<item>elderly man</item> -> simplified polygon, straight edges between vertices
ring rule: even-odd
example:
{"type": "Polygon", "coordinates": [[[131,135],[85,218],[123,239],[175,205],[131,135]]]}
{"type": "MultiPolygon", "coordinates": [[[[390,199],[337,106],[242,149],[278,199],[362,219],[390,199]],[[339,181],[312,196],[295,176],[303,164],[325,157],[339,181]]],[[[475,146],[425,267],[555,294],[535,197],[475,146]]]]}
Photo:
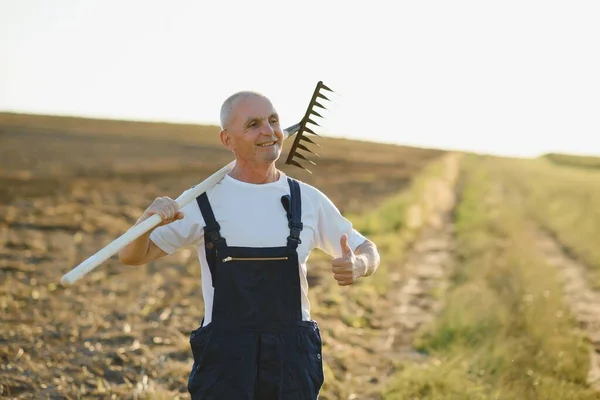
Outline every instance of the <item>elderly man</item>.
{"type": "Polygon", "coordinates": [[[190,334],[190,342],[194,360],[187,387],[193,399],[243,400],[248,399],[316,399],[323,384],[322,343],[319,328],[310,316],[306,263],[312,249],[319,248],[332,256],[332,272],[339,285],[351,285],[360,277],[371,275],[379,265],[379,256],[375,244],[356,231],[330,200],[316,188],[288,177],[276,168],[275,162],[280,156],[284,137],[278,115],[268,98],[256,92],[239,92],[228,98],[222,105],[220,138],[223,145],[235,155],[236,165],[223,180],[180,210],[176,202],[168,197],[156,198],[140,218],[138,223],[154,214],[160,214],[164,222],[119,252],[120,261],[130,265],[139,265],[173,253],[179,248],[192,244],[197,247],[201,269],[205,314],[201,326],[190,334]]]}

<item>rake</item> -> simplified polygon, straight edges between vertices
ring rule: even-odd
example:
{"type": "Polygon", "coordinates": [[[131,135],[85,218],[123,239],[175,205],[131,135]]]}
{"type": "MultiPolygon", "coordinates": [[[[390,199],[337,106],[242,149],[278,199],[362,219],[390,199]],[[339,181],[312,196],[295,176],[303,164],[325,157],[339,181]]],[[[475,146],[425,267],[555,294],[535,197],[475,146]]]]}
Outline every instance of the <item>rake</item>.
{"type": "MultiPolygon", "coordinates": [[[[320,126],[310,117],[317,116],[323,118],[314,108],[326,109],[318,100],[330,100],[321,92],[326,91],[334,92],[320,81],[316,86],[305,114],[300,122],[285,129],[284,134],[284,139],[296,135],[285,163],[298,167],[308,172],[313,173],[295,159],[301,159],[315,166],[313,161],[307,158],[300,150],[318,156],[306,146],[306,143],[322,147],[306,136],[306,134],[318,135],[310,128],[309,124],[320,126]]],[[[154,214],[139,224],[132,227],[122,235],[110,243],[102,249],[75,267],[61,278],[61,283],[69,286],[117,253],[123,248],[159,224],[162,220],[158,214],[154,214]]],[[[176,199],[180,209],[214,186],[223,179],[226,174],[235,166],[235,159],[200,183],[185,191],[176,199]]]]}
{"type": "MultiPolygon", "coordinates": [[[[304,160],[313,165],[317,165],[313,161],[307,158],[304,154],[298,151],[302,150],[312,154],[318,157],[319,155],[308,148],[301,142],[306,142],[320,147],[322,147],[304,134],[307,133],[318,136],[308,125],[309,123],[318,126],[320,125],[310,118],[314,115],[321,118],[324,118],[314,109],[318,107],[323,109],[327,109],[322,104],[317,101],[319,99],[330,100],[321,91],[328,91],[333,92],[330,88],[324,85],[322,81],[319,81],[316,86],[304,116],[300,122],[286,129],[286,131],[290,131],[297,127],[298,131],[287,158],[285,164],[293,165],[305,170],[310,173],[313,173],[293,158],[298,158],[304,160]]],[[[294,134],[291,132],[290,136],[294,134]]]]}

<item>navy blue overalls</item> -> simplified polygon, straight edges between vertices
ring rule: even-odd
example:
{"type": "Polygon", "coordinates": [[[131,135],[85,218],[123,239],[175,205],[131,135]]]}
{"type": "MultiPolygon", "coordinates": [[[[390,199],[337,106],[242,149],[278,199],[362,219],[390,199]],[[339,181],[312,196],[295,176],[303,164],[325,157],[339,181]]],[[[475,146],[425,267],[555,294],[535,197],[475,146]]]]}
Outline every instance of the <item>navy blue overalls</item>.
{"type": "MultiPolygon", "coordinates": [[[[300,242],[300,233],[302,229],[300,188],[297,181],[289,178],[290,195],[282,197],[281,202],[287,213],[290,233],[285,247],[252,248],[228,246],[225,238],[220,235],[220,228],[205,193],[196,198],[205,221],[205,244],[214,290],[212,322],[191,332],[190,341],[194,361],[187,387],[193,400],[267,400],[316,399],[324,379],[321,355],[322,345],[319,329],[315,321],[302,321],[301,304],[301,293],[297,247],[300,242]]],[[[257,235],[262,227],[257,226],[257,235]]]]}

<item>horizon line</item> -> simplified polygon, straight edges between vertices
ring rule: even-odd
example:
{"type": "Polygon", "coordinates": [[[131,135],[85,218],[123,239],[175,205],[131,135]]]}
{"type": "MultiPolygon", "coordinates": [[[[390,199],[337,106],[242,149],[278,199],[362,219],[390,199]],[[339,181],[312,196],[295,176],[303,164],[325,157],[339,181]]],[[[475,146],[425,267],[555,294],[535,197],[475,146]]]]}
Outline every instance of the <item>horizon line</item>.
{"type": "MultiPolygon", "coordinates": [[[[120,117],[94,113],[82,114],[57,113],[53,112],[37,111],[27,111],[11,109],[0,109],[0,114],[10,114],[32,116],[82,119],[102,121],[157,124],[178,125],[183,126],[188,125],[212,127],[220,130],[220,126],[217,122],[196,120],[178,119],[160,119],[129,117],[120,117]]],[[[536,155],[521,155],[498,153],[490,151],[478,151],[470,149],[460,148],[451,148],[437,147],[415,144],[404,144],[400,142],[394,142],[383,140],[378,140],[368,139],[364,137],[353,137],[340,134],[327,135],[319,134],[321,136],[337,139],[381,144],[386,145],[445,151],[446,152],[455,152],[468,153],[485,156],[493,156],[509,158],[535,159],[551,154],[560,154],[587,157],[600,157],[600,153],[596,154],[592,153],[562,152],[557,150],[541,152],[536,155]]]]}

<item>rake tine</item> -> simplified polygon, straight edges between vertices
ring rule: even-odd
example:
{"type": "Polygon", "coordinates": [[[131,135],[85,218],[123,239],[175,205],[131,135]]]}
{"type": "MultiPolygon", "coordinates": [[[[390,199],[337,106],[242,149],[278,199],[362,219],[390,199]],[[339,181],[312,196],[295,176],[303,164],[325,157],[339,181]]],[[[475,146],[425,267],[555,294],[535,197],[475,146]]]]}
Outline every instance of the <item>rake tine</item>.
{"type": "Polygon", "coordinates": [[[323,105],[316,101],[313,104],[313,105],[321,108],[326,110],[327,108],[323,106],[323,105]]]}
{"type": "Polygon", "coordinates": [[[307,158],[301,153],[298,153],[298,152],[294,155],[296,156],[304,160],[305,160],[313,165],[316,165],[316,163],[311,160],[307,158]]]}
{"type": "Polygon", "coordinates": [[[289,160],[287,163],[298,167],[312,174],[312,172],[308,169],[301,165],[301,164],[294,160],[289,160]]]}
{"type": "Polygon", "coordinates": [[[315,145],[316,146],[320,148],[322,148],[322,146],[317,143],[316,143],[309,138],[305,136],[302,136],[300,140],[303,140],[315,145]]]}
{"type": "Polygon", "coordinates": [[[321,118],[325,118],[323,116],[314,110],[311,110],[311,114],[315,115],[321,118]]]}
{"type": "Polygon", "coordinates": [[[320,88],[324,89],[328,91],[332,92],[334,91],[321,82],[320,80],[319,84],[320,88]]]}
{"type": "MultiPolygon", "coordinates": [[[[314,156],[320,157],[319,154],[316,153],[311,150],[302,144],[300,143],[299,142],[296,146],[296,147],[306,151],[310,153],[316,155],[314,156]]],[[[296,154],[298,154],[297,152],[296,154]]]]}
{"type": "Polygon", "coordinates": [[[311,129],[307,127],[304,130],[304,131],[312,134],[316,136],[321,137],[320,135],[316,133],[311,129]]]}
{"type": "Polygon", "coordinates": [[[309,123],[311,123],[317,126],[321,126],[320,125],[311,119],[309,118],[308,117],[306,122],[309,123]]]}
{"type": "Polygon", "coordinates": [[[324,95],[320,93],[317,93],[317,96],[324,99],[329,101],[329,98],[328,98],[324,95]]]}

